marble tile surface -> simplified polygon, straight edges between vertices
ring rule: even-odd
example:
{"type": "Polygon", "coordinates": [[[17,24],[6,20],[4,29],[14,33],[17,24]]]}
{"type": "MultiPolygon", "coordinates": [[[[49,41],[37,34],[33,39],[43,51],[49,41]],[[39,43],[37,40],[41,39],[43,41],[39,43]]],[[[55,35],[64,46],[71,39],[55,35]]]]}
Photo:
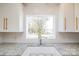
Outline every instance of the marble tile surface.
{"type": "MultiPolygon", "coordinates": [[[[0,56],[21,56],[27,48],[31,46],[34,47],[40,47],[38,45],[36,46],[29,45],[22,43],[18,44],[6,43],[2,43],[4,44],[0,44],[0,56]]],[[[49,45],[47,46],[46,44],[46,48],[47,47],[51,46],[49,47],[55,47],[58,52],[63,56],[79,56],[79,44],[51,44],[49,45]]],[[[44,46],[45,48],[45,45],[41,46],[43,47],[44,46]]]]}
{"type": "Polygon", "coordinates": [[[57,50],[62,56],[79,56],[79,44],[55,44],[54,46],[57,50]]]}
{"type": "Polygon", "coordinates": [[[25,50],[27,48],[26,44],[0,44],[0,56],[21,56],[21,55],[25,50]]]}

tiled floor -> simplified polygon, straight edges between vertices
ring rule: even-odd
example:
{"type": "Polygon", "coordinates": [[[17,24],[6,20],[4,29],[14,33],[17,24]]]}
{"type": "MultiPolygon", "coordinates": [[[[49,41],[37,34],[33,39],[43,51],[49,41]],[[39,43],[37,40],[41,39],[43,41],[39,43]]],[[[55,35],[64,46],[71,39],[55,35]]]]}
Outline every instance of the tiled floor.
{"type": "MultiPolygon", "coordinates": [[[[27,44],[13,44],[9,43],[11,44],[0,44],[0,56],[21,56],[28,47],[27,44]]],[[[58,52],[63,56],[79,56],[79,44],[51,44],[52,47],[55,47],[58,52]]]]}

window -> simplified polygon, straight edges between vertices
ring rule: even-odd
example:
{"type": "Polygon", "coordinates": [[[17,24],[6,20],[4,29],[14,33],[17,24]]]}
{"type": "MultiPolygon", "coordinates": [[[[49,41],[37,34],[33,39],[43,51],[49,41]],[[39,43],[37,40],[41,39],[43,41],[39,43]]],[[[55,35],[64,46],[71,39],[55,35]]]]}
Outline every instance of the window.
{"type": "Polygon", "coordinates": [[[55,17],[51,15],[28,15],[30,16],[26,16],[26,38],[30,39],[34,38],[38,38],[38,34],[41,33],[41,37],[43,38],[50,39],[55,39],[56,36],[55,33],[56,35],[55,30],[55,17]]]}

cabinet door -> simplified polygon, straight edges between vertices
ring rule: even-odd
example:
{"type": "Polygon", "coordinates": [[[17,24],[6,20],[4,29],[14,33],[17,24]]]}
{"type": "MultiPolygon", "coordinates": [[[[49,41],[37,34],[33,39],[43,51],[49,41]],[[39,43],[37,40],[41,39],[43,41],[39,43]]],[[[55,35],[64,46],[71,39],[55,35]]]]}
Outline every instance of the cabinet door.
{"type": "Polygon", "coordinates": [[[0,33],[3,29],[3,25],[2,20],[3,19],[2,12],[1,13],[2,9],[0,7],[0,33]]]}
{"type": "Polygon", "coordinates": [[[6,10],[5,9],[5,5],[4,4],[0,4],[0,32],[4,32],[5,30],[5,16],[6,18],[5,14],[6,10]]]}
{"type": "Polygon", "coordinates": [[[71,4],[67,3],[65,4],[61,4],[61,9],[62,7],[61,12],[61,17],[59,21],[61,20],[62,24],[60,27],[62,26],[61,30],[63,27],[63,31],[66,32],[74,32],[74,4],[71,4]]]}
{"type": "Polygon", "coordinates": [[[75,6],[75,32],[79,32],[79,3],[74,4],[75,6]]]}
{"type": "Polygon", "coordinates": [[[61,4],[59,8],[59,21],[58,19],[59,25],[58,23],[59,30],[58,28],[59,32],[65,32],[64,21],[64,16],[65,18],[64,13],[64,4],[61,4]]]}
{"type": "Polygon", "coordinates": [[[7,32],[18,32],[19,30],[19,13],[20,15],[19,10],[18,8],[20,8],[16,5],[18,4],[7,4],[5,8],[6,12],[5,11],[5,16],[6,16],[8,20],[6,21],[8,22],[7,25],[8,29],[7,27],[7,32]]]}
{"type": "Polygon", "coordinates": [[[64,4],[64,15],[66,18],[66,20],[67,32],[74,32],[75,29],[74,24],[74,4],[64,4]]]}
{"type": "MultiPolygon", "coordinates": [[[[7,29],[2,31],[5,32],[20,32],[20,30],[21,28],[19,27],[24,25],[20,25],[20,21],[23,20],[22,16],[24,16],[20,14],[22,14],[22,5],[20,4],[2,4],[2,10],[4,10],[0,12],[2,12],[2,16],[5,18],[7,18],[7,25],[6,23],[7,29]]],[[[5,20],[2,20],[2,24],[4,21],[5,20]]]]}

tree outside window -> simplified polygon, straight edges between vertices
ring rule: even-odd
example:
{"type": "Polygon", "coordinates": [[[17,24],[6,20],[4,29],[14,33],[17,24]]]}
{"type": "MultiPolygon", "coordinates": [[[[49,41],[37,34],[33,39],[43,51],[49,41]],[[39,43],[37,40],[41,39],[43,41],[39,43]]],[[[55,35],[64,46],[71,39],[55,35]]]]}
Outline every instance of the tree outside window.
{"type": "Polygon", "coordinates": [[[29,34],[27,35],[31,34],[35,35],[34,34],[38,36],[38,38],[40,41],[40,46],[42,43],[42,41],[41,41],[43,37],[47,37],[45,36],[50,37],[52,35],[54,35],[54,31],[55,27],[54,26],[54,22],[52,21],[54,21],[53,17],[45,16],[31,16],[27,18],[28,22],[28,29],[27,29],[29,34]],[[51,34],[51,35],[50,36],[50,34],[51,34]]]}

